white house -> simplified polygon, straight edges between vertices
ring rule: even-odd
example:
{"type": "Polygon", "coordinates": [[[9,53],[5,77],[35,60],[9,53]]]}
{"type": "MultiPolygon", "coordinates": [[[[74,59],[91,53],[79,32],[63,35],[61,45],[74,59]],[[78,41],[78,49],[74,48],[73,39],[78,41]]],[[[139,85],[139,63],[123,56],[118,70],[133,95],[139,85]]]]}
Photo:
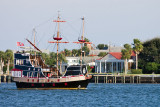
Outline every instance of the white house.
{"type": "Polygon", "coordinates": [[[68,66],[72,65],[76,65],[80,64],[80,58],[78,57],[66,57],[67,63],[64,63],[63,61],[62,66],[62,72],[64,72],[68,66]]]}
{"type": "MultiPolygon", "coordinates": [[[[104,57],[99,59],[98,58],[95,62],[96,66],[95,72],[98,73],[116,73],[114,72],[118,73],[122,73],[124,70],[124,60],[121,59],[122,55],[121,52],[111,52],[109,53],[104,57]]],[[[127,67],[129,71],[131,68],[131,67],[133,64],[135,60],[135,54],[136,53],[132,52],[131,59],[128,60],[128,64],[127,66],[129,67],[127,67]]]]}

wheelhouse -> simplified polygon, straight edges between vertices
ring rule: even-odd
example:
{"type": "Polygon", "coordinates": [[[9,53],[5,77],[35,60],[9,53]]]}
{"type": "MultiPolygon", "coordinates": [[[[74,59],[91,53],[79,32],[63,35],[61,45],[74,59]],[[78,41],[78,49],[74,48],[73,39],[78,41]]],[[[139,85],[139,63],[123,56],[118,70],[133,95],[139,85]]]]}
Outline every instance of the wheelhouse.
{"type": "Polygon", "coordinates": [[[77,65],[72,65],[68,67],[64,76],[68,76],[81,75],[85,75],[87,73],[87,69],[86,65],[81,65],[83,66],[77,65]]]}

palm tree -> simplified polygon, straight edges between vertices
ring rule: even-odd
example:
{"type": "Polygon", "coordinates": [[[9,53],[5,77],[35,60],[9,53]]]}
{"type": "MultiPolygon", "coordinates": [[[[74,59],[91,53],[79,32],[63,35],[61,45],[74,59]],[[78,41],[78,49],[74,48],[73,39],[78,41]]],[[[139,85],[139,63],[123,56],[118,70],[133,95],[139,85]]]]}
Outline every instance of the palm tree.
{"type": "Polygon", "coordinates": [[[0,51],[0,72],[3,73],[4,60],[5,53],[2,51],[0,51]]]}
{"type": "Polygon", "coordinates": [[[135,51],[136,55],[136,69],[138,69],[138,57],[139,53],[143,50],[143,46],[141,41],[137,39],[134,39],[134,43],[133,46],[134,44],[133,50],[135,51]]]}
{"type": "Polygon", "coordinates": [[[125,63],[124,61],[125,65],[125,74],[127,74],[127,60],[130,59],[132,51],[131,45],[127,44],[126,45],[125,43],[124,48],[126,48],[121,50],[122,54],[122,59],[125,59],[125,63]]]}
{"type": "Polygon", "coordinates": [[[6,50],[5,53],[5,57],[7,64],[7,70],[6,72],[9,76],[9,68],[10,64],[13,60],[13,54],[12,50],[6,50]]]}

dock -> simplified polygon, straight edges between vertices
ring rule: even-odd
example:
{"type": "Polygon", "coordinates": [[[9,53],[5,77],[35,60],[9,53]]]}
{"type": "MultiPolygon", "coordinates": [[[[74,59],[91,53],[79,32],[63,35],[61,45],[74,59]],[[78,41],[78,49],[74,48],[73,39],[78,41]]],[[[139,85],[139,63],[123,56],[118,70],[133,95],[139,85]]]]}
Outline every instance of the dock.
{"type": "Polygon", "coordinates": [[[3,74],[1,75],[0,76],[0,84],[1,82],[5,82],[9,83],[13,81],[11,75],[3,74]]]}
{"type": "Polygon", "coordinates": [[[160,75],[158,74],[159,75],[153,74],[139,74],[141,75],[136,74],[132,74],[128,75],[130,74],[124,75],[117,75],[101,74],[90,74],[94,76],[93,77],[91,81],[89,82],[94,83],[116,83],[114,84],[119,83],[125,83],[123,84],[128,83],[133,83],[131,84],[138,83],[136,84],[143,83],[155,83],[159,84],[160,82],[160,75]]]}

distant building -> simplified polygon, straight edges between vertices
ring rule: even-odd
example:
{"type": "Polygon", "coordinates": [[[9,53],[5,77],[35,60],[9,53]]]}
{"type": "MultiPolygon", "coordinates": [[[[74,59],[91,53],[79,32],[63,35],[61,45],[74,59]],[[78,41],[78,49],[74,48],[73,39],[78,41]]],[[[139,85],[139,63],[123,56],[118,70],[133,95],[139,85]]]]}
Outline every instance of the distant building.
{"type": "MultiPolygon", "coordinates": [[[[95,72],[98,73],[122,73],[124,70],[124,61],[125,60],[121,59],[122,55],[121,52],[109,52],[105,57],[97,59],[95,62],[96,66],[95,72]]],[[[127,69],[130,70],[133,65],[135,61],[135,54],[136,53],[132,52],[131,59],[128,60],[127,69]]]]}
{"type": "Polygon", "coordinates": [[[112,52],[122,52],[120,51],[124,48],[122,47],[116,47],[110,46],[110,48],[109,46],[107,50],[101,50],[97,49],[93,50],[90,50],[89,55],[94,54],[92,55],[97,55],[101,52],[107,52],[105,53],[112,52]]]}

